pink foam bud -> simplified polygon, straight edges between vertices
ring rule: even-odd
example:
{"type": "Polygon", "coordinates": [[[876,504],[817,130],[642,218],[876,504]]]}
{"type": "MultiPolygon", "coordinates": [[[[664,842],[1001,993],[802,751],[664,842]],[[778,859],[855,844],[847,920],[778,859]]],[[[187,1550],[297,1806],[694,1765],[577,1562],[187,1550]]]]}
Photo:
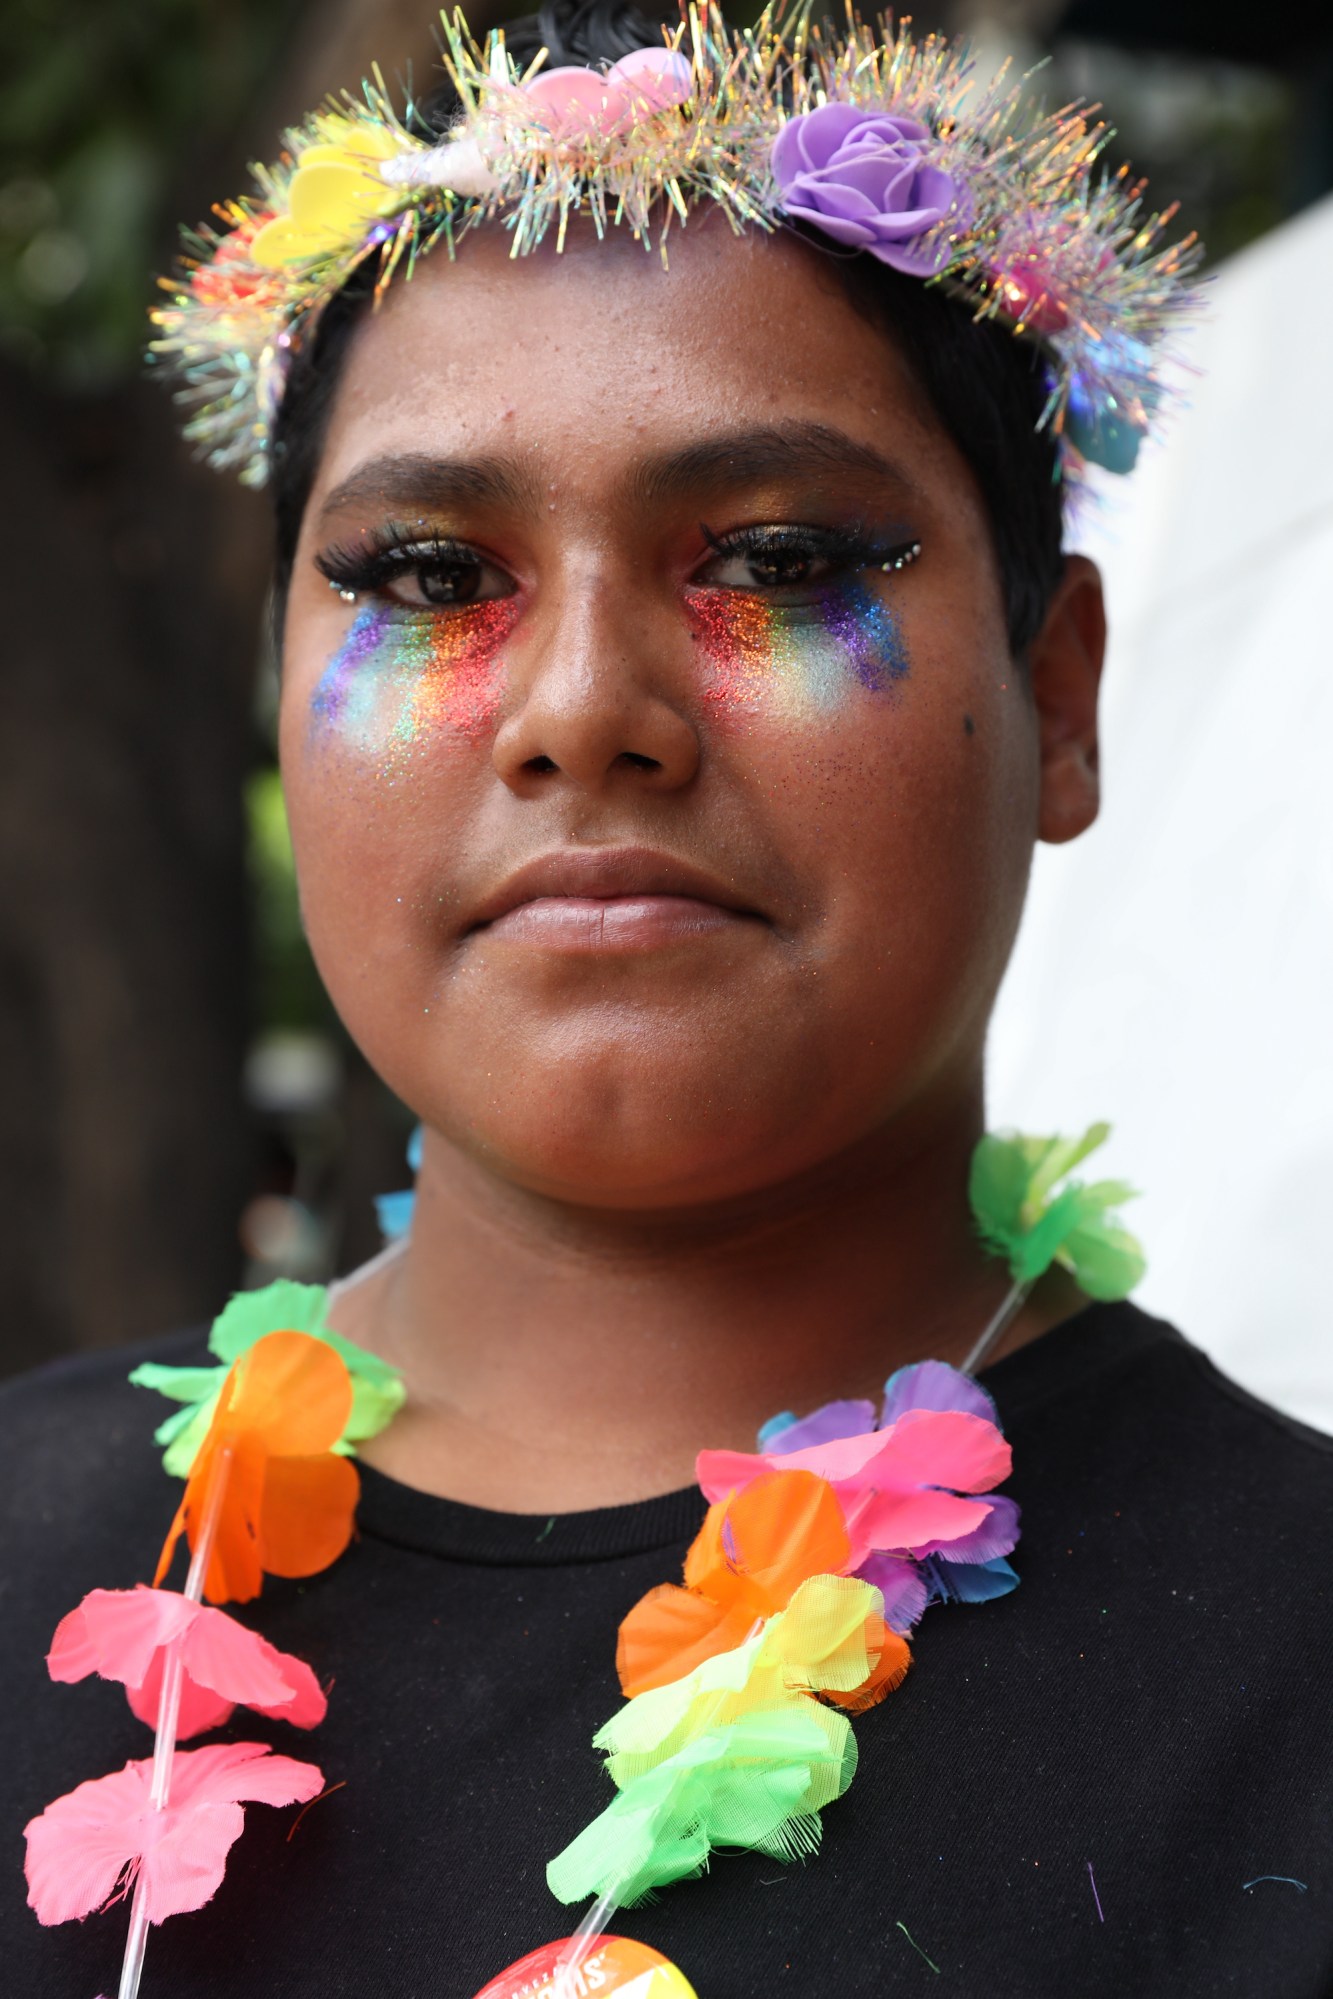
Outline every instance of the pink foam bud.
{"type": "Polygon", "coordinates": [[[606,73],[578,66],[563,66],[540,73],[522,88],[537,119],[555,138],[567,141],[593,137],[615,137],[631,129],[636,122],[687,102],[693,90],[692,69],[686,57],[663,48],[639,50],[619,59],[606,73]]]}
{"type": "Polygon", "coordinates": [[[634,51],[616,61],[611,67],[610,78],[617,80],[640,113],[659,112],[679,107],[690,99],[694,88],[692,66],[682,53],[664,48],[649,48],[634,51]]]}
{"type": "Polygon", "coordinates": [[[610,89],[606,75],[584,67],[564,66],[541,73],[524,86],[524,94],[534,108],[534,116],[557,138],[568,139],[613,131],[624,118],[625,104],[621,91],[610,89]]]}

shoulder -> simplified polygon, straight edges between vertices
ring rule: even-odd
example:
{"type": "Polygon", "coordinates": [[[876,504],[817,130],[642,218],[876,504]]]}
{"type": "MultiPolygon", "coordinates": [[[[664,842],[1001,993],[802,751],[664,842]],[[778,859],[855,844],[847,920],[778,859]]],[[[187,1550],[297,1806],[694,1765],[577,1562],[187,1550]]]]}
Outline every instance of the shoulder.
{"type": "Polygon", "coordinates": [[[1065,1522],[1099,1509],[1169,1540],[1178,1552],[1187,1544],[1252,1568],[1289,1588],[1297,1547],[1314,1563],[1333,1562],[1333,1439],[1274,1409],[1238,1385],[1176,1328],[1128,1304],[1093,1306],[987,1374],[1015,1453],[1016,1477],[1035,1516],[1049,1503],[1065,1522]]]}
{"type": "Polygon", "coordinates": [[[1333,1480],[1333,1438],[1278,1410],[1240,1386],[1175,1326],[1127,1303],[1093,1305],[987,1372],[985,1379],[1005,1415],[1020,1425],[1081,1408],[1090,1422],[1133,1423],[1146,1427],[1179,1426],[1178,1445],[1184,1454],[1220,1442],[1289,1463],[1299,1475],[1333,1480]]]}

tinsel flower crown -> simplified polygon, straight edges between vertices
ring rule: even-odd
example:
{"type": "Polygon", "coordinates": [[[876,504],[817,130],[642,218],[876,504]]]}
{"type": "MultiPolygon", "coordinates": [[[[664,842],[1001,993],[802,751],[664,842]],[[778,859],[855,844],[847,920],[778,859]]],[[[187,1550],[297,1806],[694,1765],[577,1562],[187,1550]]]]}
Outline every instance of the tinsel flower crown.
{"type": "Polygon", "coordinates": [[[362,265],[373,262],[375,296],[441,242],[451,256],[468,228],[490,221],[510,230],[514,255],[528,254],[552,234],[560,248],[571,216],[587,216],[599,234],[621,226],[666,258],[670,231],[710,203],[738,230],[799,224],[831,244],[933,283],[1040,348],[1050,390],[1041,420],[1057,439],[1062,477],[1075,486],[1087,461],[1128,472],[1164,394],[1161,372],[1172,334],[1197,303],[1190,281],[1202,253],[1195,240],[1163,241],[1174,212],[1144,213],[1141,184],[1099,168],[1110,129],[1077,104],[1046,115],[1027,111],[1021,83],[1002,73],[979,85],[968,50],[885,19],[869,26],[849,11],[846,36],[831,36],[780,0],[750,29],[729,25],[712,0],[696,0],[661,49],[639,50],[603,71],[514,65],[500,30],[478,44],[459,15],[443,17],[444,62],[461,107],[447,135],[424,135],[414,106],[397,115],[378,71],[361,93],[313,113],[272,168],[255,168],[256,192],[217,208],[218,222],[187,233],[183,266],[156,312],[152,358],[167,366],[191,412],[185,431],[214,466],[259,486],[267,476],[272,431],[293,355],[313,338],[323,309],[362,265]]]}

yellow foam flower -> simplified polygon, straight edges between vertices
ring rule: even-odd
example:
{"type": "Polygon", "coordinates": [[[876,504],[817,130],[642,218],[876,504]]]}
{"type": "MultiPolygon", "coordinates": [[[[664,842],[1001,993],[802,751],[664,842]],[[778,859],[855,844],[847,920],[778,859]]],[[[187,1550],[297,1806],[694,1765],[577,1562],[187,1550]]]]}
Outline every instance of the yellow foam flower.
{"type": "MultiPolygon", "coordinates": [[[[632,1698],[594,1737],[595,1746],[607,1751],[610,1774],[622,1790],[705,1734],[766,1713],[780,1727],[797,1716],[809,1718],[814,1695],[855,1711],[875,1705],[903,1680],[912,1657],[904,1639],[884,1626],[882,1593],[859,1578],[818,1574],[799,1584],[785,1610],[770,1616],[743,1644],[706,1659],[674,1682],[649,1689],[632,1698]]],[[[831,1743],[843,1743],[846,1734],[830,1718],[825,1726],[831,1743]]]]}
{"type": "Polygon", "coordinates": [[[332,115],[320,122],[320,141],[303,149],[288,187],[288,212],[267,223],[255,236],[250,252],[255,265],[274,269],[345,249],[364,235],[369,224],[404,205],[404,191],[385,182],[377,168],[403,150],[402,136],[393,129],[332,115]]]}

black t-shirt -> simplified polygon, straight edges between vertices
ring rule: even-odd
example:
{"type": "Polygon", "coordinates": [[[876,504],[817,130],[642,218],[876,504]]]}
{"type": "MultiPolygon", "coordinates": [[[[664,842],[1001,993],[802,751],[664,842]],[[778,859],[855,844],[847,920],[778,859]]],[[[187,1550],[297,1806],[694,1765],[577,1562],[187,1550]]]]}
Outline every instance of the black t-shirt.
{"type": "MultiPolygon", "coordinates": [[[[987,1373],[1015,1456],[1010,1490],[1023,1506],[1019,1590],[997,1602],[928,1611],[904,1686],[855,1724],[861,1766],[848,1794],[827,1810],[820,1856],[789,1867],[755,1854],[715,1855],[709,1874],[614,1922],[675,1960],[703,1999],[870,1999],[898,1993],[974,1999],[1194,1999],[1194,1994],[1321,1999],[1333,1992],[1333,1699],[1329,1686],[1333,1552],[1333,1444],[1255,1403],[1170,1328],[1124,1306],[1091,1308],[987,1373]]],[[[334,1790],[303,1813],[253,1805],[214,1903],[151,1933],[143,1993],[294,1998],[469,1999],[492,1974],[576,1923],[547,1893],[544,1865],[612,1796],[589,1737],[619,1703],[613,1665],[617,1621],[649,1586],[678,1576],[703,1505],[695,1492],[554,1519],[493,1514],[420,1494],[365,1469],[358,1541],[331,1570],[300,1585],[271,1581],[244,1617],[333,1683],[327,1720],[312,1735],[238,1711],[225,1735],[318,1761],[334,1790]]],[[[56,1622],[92,1586],[123,1587],[149,1575],[178,1494],[149,1438],[165,1405],[124,1381],[139,1358],[203,1359],[198,1338],[57,1365],[0,1392],[4,1865],[0,1872],[0,1982],[7,1994],[82,1999],[116,1990],[125,1907],[46,1931],[24,1906],[21,1826],[76,1783],[151,1753],[151,1739],[112,1684],[51,1685],[42,1662],[56,1622]]]]}

